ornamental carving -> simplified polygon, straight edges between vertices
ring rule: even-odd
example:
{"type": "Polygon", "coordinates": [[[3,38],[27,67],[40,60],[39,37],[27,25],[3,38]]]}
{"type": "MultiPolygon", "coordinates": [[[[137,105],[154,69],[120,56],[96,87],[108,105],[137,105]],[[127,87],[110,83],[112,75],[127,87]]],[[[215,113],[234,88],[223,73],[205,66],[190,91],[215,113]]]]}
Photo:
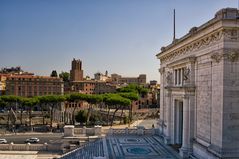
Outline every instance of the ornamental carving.
{"type": "Polygon", "coordinates": [[[238,61],[239,56],[239,52],[233,51],[235,52],[232,52],[224,54],[224,55],[230,62],[234,62],[238,61]]]}
{"type": "Polygon", "coordinates": [[[223,30],[223,35],[224,35],[226,39],[231,40],[238,40],[239,38],[239,34],[238,30],[234,29],[228,29],[226,30],[227,29],[223,30]]]}
{"type": "Polygon", "coordinates": [[[161,75],[165,72],[165,68],[163,67],[159,69],[159,71],[161,75]]]}
{"type": "Polygon", "coordinates": [[[189,79],[190,73],[190,69],[188,68],[184,68],[183,71],[183,80],[186,81],[189,79]]]}
{"type": "Polygon", "coordinates": [[[235,62],[239,60],[239,51],[225,51],[225,53],[213,53],[215,54],[211,55],[211,59],[218,63],[224,58],[225,59],[230,61],[231,62],[235,62]]]}
{"type": "Polygon", "coordinates": [[[223,56],[223,54],[215,53],[212,55],[211,54],[211,59],[218,63],[220,62],[223,56]]]}
{"type": "MultiPolygon", "coordinates": [[[[176,57],[179,56],[186,54],[199,49],[202,47],[209,45],[212,43],[213,43],[220,40],[221,39],[223,34],[223,30],[222,30],[215,32],[203,38],[192,42],[176,50],[161,57],[160,59],[162,63],[167,61],[172,60],[176,57]]],[[[168,48],[164,48],[165,51],[168,48]]]]}
{"type": "MultiPolygon", "coordinates": [[[[213,43],[218,41],[222,39],[223,36],[226,39],[235,40],[239,40],[239,30],[237,29],[222,29],[209,35],[203,38],[192,42],[174,51],[164,55],[165,56],[160,57],[161,63],[166,62],[172,60],[176,57],[189,53],[190,53],[193,51],[195,51],[201,48],[212,44],[213,43]]],[[[163,52],[167,50],[167,47],[164,47],[161,51],[163,52]]],[[[220,61],[221,58],[217,57],[215,58],[219,58],[218,60],[220,61]]]]}
{"type": "Polygon", "coordinates": [[[166,80],[168,85],[170,85],[172,82],[172,74],[173,76],[172,72],[167,71],[169,72],[167,72],[166,80]]]}

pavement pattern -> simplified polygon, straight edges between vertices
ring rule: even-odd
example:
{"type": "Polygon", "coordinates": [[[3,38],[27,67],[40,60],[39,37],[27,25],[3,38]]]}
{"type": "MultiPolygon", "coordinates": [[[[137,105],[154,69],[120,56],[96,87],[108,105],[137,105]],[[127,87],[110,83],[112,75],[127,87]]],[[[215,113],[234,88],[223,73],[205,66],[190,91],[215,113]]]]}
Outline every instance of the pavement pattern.
{"type": "Polygon", "coordinates": [[[101,157],[99,156],[104,157],[108,159],[181,159],[181,158],[177,152],[176,152],[170,147],[164,144],[159,136],[155,135],[141,135],[127,134],[129,135],[122,134],[119,134],[115,135],[109,135],[102,139],[97,140],[99,141],[93,142],[88,144],[82,148],[77,149],[69,153],[62,156],[61,159],[91,159],[94,157],[92,156],[101,157]]]}
{"type": "Polygon", "coordinates": [[[128,136],[123,135],[119,135],[115,136],[108,136],[106,139],[108,154],[109,158],[112,159],[181,159],[181,157],[173,150],[162,142],[158,136],[149,136],[143,135],[145,136],[131,135],[126,135],[128,136]]]}

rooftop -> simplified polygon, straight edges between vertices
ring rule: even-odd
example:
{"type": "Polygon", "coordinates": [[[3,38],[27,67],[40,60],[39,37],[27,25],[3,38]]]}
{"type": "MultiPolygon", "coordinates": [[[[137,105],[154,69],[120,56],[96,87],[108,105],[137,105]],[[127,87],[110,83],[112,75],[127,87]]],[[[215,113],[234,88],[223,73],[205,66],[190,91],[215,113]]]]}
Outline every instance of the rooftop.
{"type": "Polygon", "coordinates": [[[235,8],[226,8],[222,9],[217,12],[216,13],[213,19],[212,19],[198,27],[192,27],[187,34],[180,38],[179,39],[175,39],[172,43],[165,47],[161,47],[161,52],[156,55],[157,57],[161,54],[175,46],[189,38],[196,35],[198,33],[203,30],[209,26],[210,26],[221,20],[233,20],[238,19],[239,21],[239,10],[235,8]]]}

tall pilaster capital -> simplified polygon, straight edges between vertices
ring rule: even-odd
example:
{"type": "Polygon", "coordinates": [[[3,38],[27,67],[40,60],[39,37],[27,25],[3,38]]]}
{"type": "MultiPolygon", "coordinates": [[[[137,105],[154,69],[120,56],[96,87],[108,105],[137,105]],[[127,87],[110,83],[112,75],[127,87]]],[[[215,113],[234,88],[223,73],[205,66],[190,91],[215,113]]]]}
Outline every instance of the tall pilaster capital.
{"type": "Polygon", "coordinates": [[[183,99],[188,100],[189,99],[189,95],[185,94],[183,95],[183,99]]]}
{"type": "Polygon", "coordinates": [[[159,71],[161,75],[165,72],[165,67],[161,67],[160,69],[159,67],[159,71]]]}

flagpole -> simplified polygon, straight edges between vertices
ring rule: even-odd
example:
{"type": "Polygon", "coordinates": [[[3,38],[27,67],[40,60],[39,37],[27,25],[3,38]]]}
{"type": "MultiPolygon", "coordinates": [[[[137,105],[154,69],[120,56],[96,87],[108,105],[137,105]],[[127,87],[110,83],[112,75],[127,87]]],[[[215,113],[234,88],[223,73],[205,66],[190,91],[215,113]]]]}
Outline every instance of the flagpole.
{"type": "Polygon", "coordinates": [[[175,34],[175,8],[174,10],[173,23],[173,41],[176,39],[175,34]]]}

